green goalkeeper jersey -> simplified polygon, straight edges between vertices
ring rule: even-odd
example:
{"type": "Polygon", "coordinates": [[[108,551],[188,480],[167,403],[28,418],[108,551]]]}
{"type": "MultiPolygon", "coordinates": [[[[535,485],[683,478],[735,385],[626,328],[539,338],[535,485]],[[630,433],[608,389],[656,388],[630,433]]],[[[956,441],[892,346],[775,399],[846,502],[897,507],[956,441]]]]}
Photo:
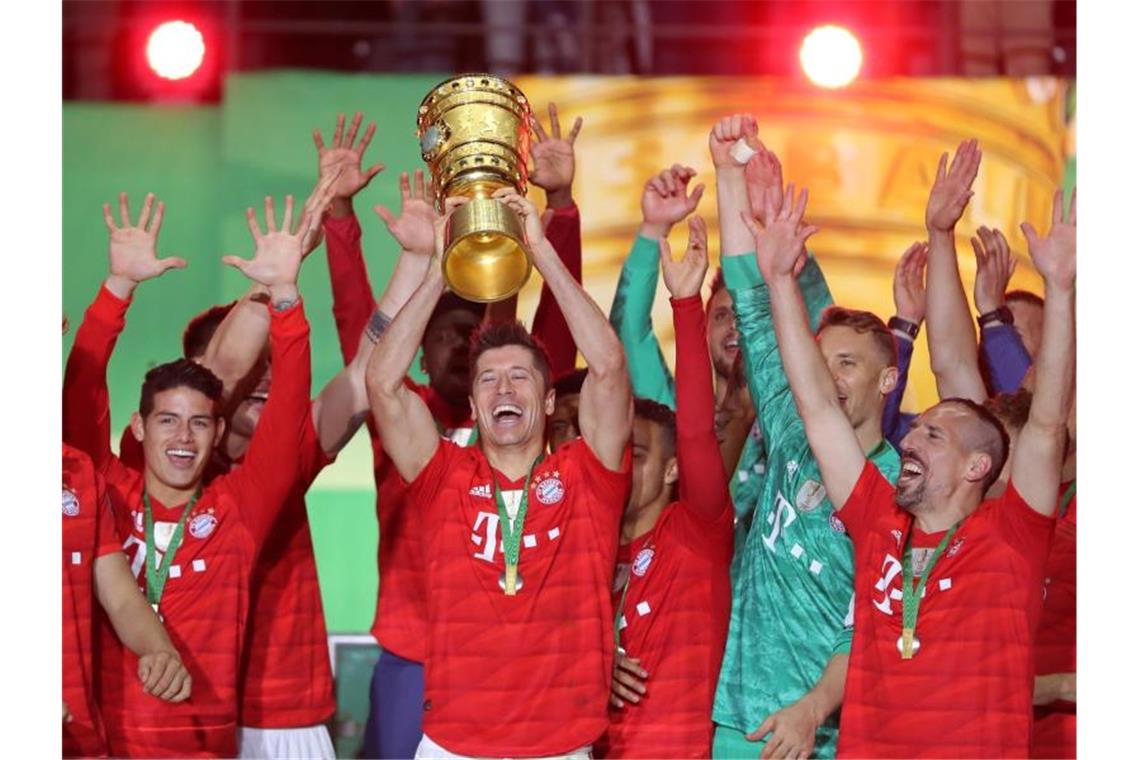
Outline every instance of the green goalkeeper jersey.
{"type": "MultiPolygon", "coordinates": [[[[734,561],[733,594],[730,626],[713,709],[714,722],[748,733],[754,731],[766,717],[798,700],[815,685],[832,655],[849,652],[853,619],[853,562],[851,544],[826,493],[783,369],[776,340],[767,291],[752,254],[724,259],[725,280],[732,296],[746,364],[746,372],[767,455],[753,510],[751,525],[734,561]]],[[[810,256],[799,281],[814,327],[822,310],[833,301],[817,262],[810,256]]],[[[897,479],[900,458],[885,440],[868,456],[892,483],[897,479]]],[[[839,718],[834,714],[817,732],[814,756],[834,757],[839,718]]],[[[764,743],[756,743],[757,756],[764,743]]]]}

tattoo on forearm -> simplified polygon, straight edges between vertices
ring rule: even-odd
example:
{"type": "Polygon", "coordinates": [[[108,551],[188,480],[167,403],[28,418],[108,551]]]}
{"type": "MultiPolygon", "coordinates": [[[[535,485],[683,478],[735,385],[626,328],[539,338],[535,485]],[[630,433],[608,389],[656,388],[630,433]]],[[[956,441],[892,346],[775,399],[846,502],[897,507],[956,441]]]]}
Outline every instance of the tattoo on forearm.
{"type": "Polygon", "coordinates": [[[295,305],[299,299],[293,298],[287,298],[276,301],[272,304],[275,311],[282,312],[287,310],[295,305]]]}
{"type": "Polygon", "coordinates": [[[393,320],[379,309],[376,309],[372,314],[366,327],[366,334],[369,340],[375,344],[379,341],[381,337],[393,320]]]}

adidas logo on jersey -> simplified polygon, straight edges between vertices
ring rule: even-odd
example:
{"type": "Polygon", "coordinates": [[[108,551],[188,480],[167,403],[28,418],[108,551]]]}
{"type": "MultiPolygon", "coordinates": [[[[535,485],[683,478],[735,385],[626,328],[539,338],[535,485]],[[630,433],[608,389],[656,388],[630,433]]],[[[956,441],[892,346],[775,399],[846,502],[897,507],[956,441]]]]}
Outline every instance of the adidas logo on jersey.
{"type": "Polygon", "coordinates": [[[469,491],[470,495],[483,498],[492,498],[492,492],[491,487],[488,483],[483,485],[479,485],[472,487],[469,491]]]}

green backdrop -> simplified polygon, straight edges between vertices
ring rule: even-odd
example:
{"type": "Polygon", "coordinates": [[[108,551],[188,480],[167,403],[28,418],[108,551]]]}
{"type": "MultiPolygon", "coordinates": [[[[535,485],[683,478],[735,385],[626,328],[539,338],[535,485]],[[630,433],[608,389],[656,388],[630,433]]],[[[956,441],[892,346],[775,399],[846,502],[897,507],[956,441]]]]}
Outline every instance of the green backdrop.
{"type": "MultiPolygon", "coordinates": [[[[421,166],[413,121],[420,99],[443,75],[385,77],[296,72],[230,76],[223,103],[215,106],[173,106],[65,103],[63,114],[63,305],[74,329],[106,274],[106,232],[100,208],[126,190],[136,212],[145,192],[152,191],[167,204],[158,254],[185,256],[190,266],[139,287],[109,371],[113,426],[120,431],[137,405],[141,377],[149,367],[178,356],[182,329],[189,318],[211,304],[233,300],[248,287],[243,275],[220,264],[222,254],[250,255],[253,249],[243,213],[270,194],[279,201],[289,192],[303,202],[316,177],[316,154],[310,131],[319,126],[330,143],[337,112],[360,109],[379,126],[365,159],[388,166],[356,200],[373,287],[387,281],[398,249],[371,208],[379,202],[398,209],[397,175],[421,166]]],[[[308,505],[328,627],[331,632],[366,632],[372,623],[376,596],[376,526],[370,448],[363,430],[311,488],[308,505]]],[[[323,246],[307,260],[300,283],[312,329],[314,390],[322,386],[341,367],[323,246]]],[[[63,360],[71,344],[70,334],[63,339],[63,360]]]]}

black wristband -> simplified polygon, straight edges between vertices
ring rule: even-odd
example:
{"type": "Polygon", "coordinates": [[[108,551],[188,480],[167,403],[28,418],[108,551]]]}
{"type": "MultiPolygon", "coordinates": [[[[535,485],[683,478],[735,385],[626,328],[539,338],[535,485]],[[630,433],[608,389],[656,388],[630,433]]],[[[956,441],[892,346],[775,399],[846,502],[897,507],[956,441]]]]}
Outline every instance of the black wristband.
{"type": "Polygon", "coordinates": [[[913,342],[919,335],[920,325],[900,317],[896,315],[891,317],[888,322],[888,328],[897,331],[907,334],[913,342]]]}
{"type": "Polygon", "coordinates": [[[981,315],[976,319],[979,327],[984,328],[988,325],[998,323],[1008,325],[1012,325],[1014,320],[1012,312],[1008,307],[1004,305],[996,309],[981,315]]]}

